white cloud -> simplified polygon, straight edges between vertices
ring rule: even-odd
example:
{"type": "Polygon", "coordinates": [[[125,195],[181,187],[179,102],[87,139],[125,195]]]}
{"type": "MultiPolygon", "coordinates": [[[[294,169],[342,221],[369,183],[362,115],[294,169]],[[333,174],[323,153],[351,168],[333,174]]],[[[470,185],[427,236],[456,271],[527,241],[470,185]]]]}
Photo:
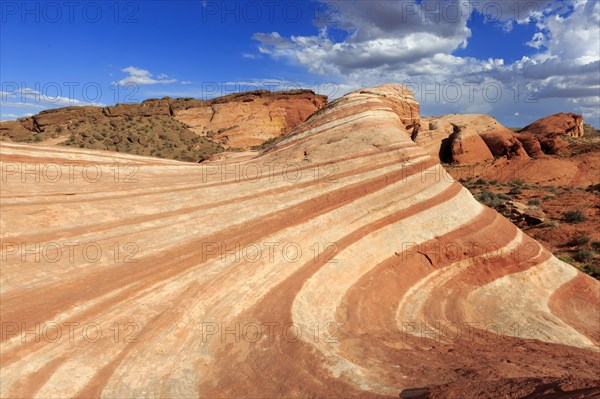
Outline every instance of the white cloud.
{"type": "Polygon", "coordinates": [[[39,104],[23,102],[21,101],[11,102],[2,100],[0,103],[3,107],[22,108],[35,108],[40,109],[47,108],[39,104]]]}
{"type": "Polygon", "coordinates": [[[15,114],[13,113],[2,113],[4,114],[0,114],[0,120],[5,121],[15,120],[21,118],[23,118],[34,115],[32,114],[34,113],[15,114]]]}
{"type": "Polygon", "coordinates": [[[259,59],[263,58],[261,54],[246,53],[242,53],[242,57],[248,59],[259,59]]]}
{"type": "Polygon", "coordinates": [[[17,89],[15,92],[9,93],[6,96],[2,95],[2,102],[5,106],[20,107],[27,108],[25,107],[44,108],[41,104],[53,105],[58,107],[73,106],[106,106],[101,103],[83,101],[73,98],[58,96],[50,96],[34,89],[25,87],[17,89]],[[13,102],[6,101],[6,98],[15,98],[18,96],[21,101],[13,102]]]}
{"type": "Polygon", "coordinates": [[[429,113],[468,112],[491,112],[513,118],[517,113],[521,119],[561,111],[573,111],[573,107],[582,107],[569,101],[574,98],[596,97],[600,95],[600,2],[596,0],[545,0],[509,1],[479,0],[468,3],[464,0],[422,0],[359,2],[333,1],[339,10],[339,19],[332,24],[317,22],[318,33],[312,36],[283,36],[276,32],[254,34],[253,38],[258,41],[258,51],[275,59],[286,59],[305,67],[309,72],[333,78],[346,87],[356,88],[389,82],[418,84],[440,82],[443,87],[475,85],[478,96],[473,102],[466,88],[456,103],[439,97],[432,101],[433,96],[419,99],[424,110],[429,113]],[[535,55],[510,63],[501,58],[487,60],[453,55],[456,50],[466,46],[471,35],[469,23],[473,9],[486,15],[490,23],[495,23],[498,29],[508,30],[510,24],[534,24],[537,30],[527,45],[537,50],[535,55]],[[489,101],[481,90],[496,85],[502,89],[502,97],[497,101],[489,101]],[[452,19],[449,6],[459,11],[452,19]]]}
{"type": "Polygon", "coordinates": [[[146,70],[132,66],[123,69],[122,71],[127,73],[129,75],[115,83],[122,85],[132,84],[137,85],[165,84],[177,82],[177,79],[170,78],[166,75],[161,73],[157,75],[156,80],[153,76],[148,70],[146,70]]]}
{"type": "Polygon", "coordinates": [[[536,32],[530,41],[526,43],[527,45],[536,49],[540,49],[544,44],[546,40],[546,39],[545,35],[541,32],[536,32]]]}

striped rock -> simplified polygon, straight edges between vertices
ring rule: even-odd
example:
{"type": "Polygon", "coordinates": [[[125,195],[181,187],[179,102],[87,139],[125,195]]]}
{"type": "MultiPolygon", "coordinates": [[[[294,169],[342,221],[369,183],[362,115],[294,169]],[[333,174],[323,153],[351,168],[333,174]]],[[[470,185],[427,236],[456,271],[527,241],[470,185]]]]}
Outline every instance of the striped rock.
{"type": "Polygon", "coordinates": [[[422,148],[413,143],[406,128],[418,119],[418,105],[403,87],[388,85],[345,95],[294,130],[288,138],[262,154],[244,153],[199,165],[115,153],[2,143],[1,229],[2,237],[1,299],[2,340],[0,396],[4,398],[129,397],[437,397],[521,397],[543,388],[596,393],[599,334],[599,283],[562,262],[496,212],[479,204],[422,148]]]}

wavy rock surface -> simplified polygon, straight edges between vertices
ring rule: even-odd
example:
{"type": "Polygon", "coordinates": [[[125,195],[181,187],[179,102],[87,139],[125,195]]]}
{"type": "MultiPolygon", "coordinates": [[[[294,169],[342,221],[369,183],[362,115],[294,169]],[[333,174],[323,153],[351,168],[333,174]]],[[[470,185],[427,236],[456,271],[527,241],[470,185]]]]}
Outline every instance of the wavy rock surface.
{"type": "Polygon", "coordinates": [[[412,141],[407,126],[414,125],[416,104],[404,87],[387,85],[345,95],[295,129],[289,137],[259,156],[247,153],[200,165],[104,152],[2,143],[2,176],[1,363],[0,397],[347,397],[519,397],[542,392],[598,394],[599,283],[556,258],[496,212],[477,203],[465,188],[453,181],[434,158],[412,141]]]}

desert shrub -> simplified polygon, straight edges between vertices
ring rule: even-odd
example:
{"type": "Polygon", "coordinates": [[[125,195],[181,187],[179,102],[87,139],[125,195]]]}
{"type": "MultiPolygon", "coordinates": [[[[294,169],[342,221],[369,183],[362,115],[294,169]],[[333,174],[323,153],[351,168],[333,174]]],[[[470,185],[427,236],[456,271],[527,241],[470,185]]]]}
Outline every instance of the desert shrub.
{"type": "Polygon", "coordinates": [[[513,198],[505,194],[499,193],[501,194],[497,194],[497,197],[502,200],[509,201],[511,201],[513,198]]]}
{"type": "Polygon", "coordinates": [[[599,251],[600,251],[600,241],[592,241],[591,244],[591,246],[594,250],[599,251]]]}
{"type": "Polygon", "coordinates": [[[517,178],[512,180],[508,183],[512,186],[516,186],[520,187],[523,186],[524,182],[522,179],[517,178]]]}
{"type": "Polygon", "coordinates": [[[538,206],[542,203],[538,200],[534,199],[527,201],[527,205],[536,206],[538,206]]]}
{"type": "Polygon", "coordinates": [[[522,193],[522,190],[518,187],[514,187],[507,193],[513,195],[517,195],[522,193]]]}
{"type": "Polygon", "coordinates": [[[588,262],[592,260],[594,256],[594,252],[590,250],[578,250],[574,255],[574,259],[580,262],[588,262]]]}
{"type": "Polygon", "coordinates": [[[559,226],[559,222],[555,220],[548,220],[540,224],[536,227],[544,227],[555,228],[559,226]]]}
{"type": "Polygon", "coordinates": [[[574,266],[576,265],[576,261],[572,258],[568,256],[557,256],[558,259],[566,263],[570,264],[574,266]]]}
{"type": "Polygon", "coordinates": [[[587,220],[587,218],[583,212],[579,210],[575,210],[577,211],[568,211],[564,213],[564,220],[569,223],[580,223],[587,220]]]}
{"type": "Polygon", "coordinates": [[[480,185],[487,185],[487,182],[484,180],[480,178],[481,179],[476,180],[475,183],[475,184],[480,185]]]}
{"type": "Polygon", "coordinates": [[[569,242],[569,245],[574,246],[579,246],[587,244],[590,240],[590,237],[585,235],[581,236],[580,236],[573,239],[569,242]]]}
{"type": "Polygon", "coordinates": [[[499,196],[490,191],[486,190],[485,190],[475,197],[480,202],[490,207],[496,207],[503,204],[506,200],[499,198],[499,196]]]}
{"type": "Polygon", "coordinates": [[[60,133],[64,130],[62,126],[58,126],[55,130],[56,133],[60,133]]]}
{"type": "Polygon", "coordinates": [[[586,265],[581,268],[583,272],[591,276],[596,279],[600,280],[600,266],[592,265],[586,265]]]}

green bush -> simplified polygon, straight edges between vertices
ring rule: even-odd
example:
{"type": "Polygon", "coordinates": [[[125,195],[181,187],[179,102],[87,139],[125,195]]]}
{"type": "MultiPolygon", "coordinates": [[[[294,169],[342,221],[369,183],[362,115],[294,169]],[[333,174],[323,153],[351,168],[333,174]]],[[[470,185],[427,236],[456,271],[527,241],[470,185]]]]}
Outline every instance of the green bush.
{"type": "Polygon", "coordinates": [[[527,202],[527,205],[538,206],[542,203],[538,200],[532,199],[527,202]]]}
{"type": "Polygon", "coordinates": [[[592,241],[591,245],[594,250],[599,251],[600,251],[600,241],[592,241]]]}
{"type": "Polygon", "coordinates": [[[522,179],[520,179],[516,178],[509,182],[510,185],[513,186],[523,186],[524,182],[522,179]]]}
{"type": "Polygon", "coordinates": [[[579,210],[575,211],[569,211],[564,213],[564,220],[569,223],[573,223],[575,224],[580,223],[587,220],[587,218],[583,212],[579,210]]]}
{"type": "Polygon", "coordinates": [[[572,246],[579,246],[587,244],[590,240],[590,238],[591,237],[583,235],[585,236],[580,236],[573,239],[568,243],[572,246]]]}
{"type": "Polygon", "coordinates": [[[570,264],[574,266],[576,265],[576,261],[572,258],[567,256],[557,256],[558,259],[566,263],[570,264]]]}
{"type": "Polygon", "coordinates": [[[598,280],[600,280],[600,266],[592,265],[584,265],[581,270],[585,273],[589,275],[598,280]]]}
{"type": "Polygon", "coordinates": [[[555,228],[559,226],[559,222],[555,220],[548,220],[536,226],[539,227],[546,227],[555,228]]]}
{"type": "Polygon", "coordinates": [[[594,252],[590,250],[579,250],[579,251],[575,253],[574,258],[576,260],[583,263],[588,262],[592,260],[594,256],[594,252]]]}
{"type": "Polygon", "coordinates": [[[499,196],[488,190],[485,190],[475,197],[480,202],[488,206],[493,208],[501,205],[505,203],[507,201],[506,200],[499,197],[499,196]]]}
{"type": "Polygon", "coordinates": [[[522,192],[522,190],[518,187],[514,187],[507,193],[513,195],[521,194],[522,192]]]}

